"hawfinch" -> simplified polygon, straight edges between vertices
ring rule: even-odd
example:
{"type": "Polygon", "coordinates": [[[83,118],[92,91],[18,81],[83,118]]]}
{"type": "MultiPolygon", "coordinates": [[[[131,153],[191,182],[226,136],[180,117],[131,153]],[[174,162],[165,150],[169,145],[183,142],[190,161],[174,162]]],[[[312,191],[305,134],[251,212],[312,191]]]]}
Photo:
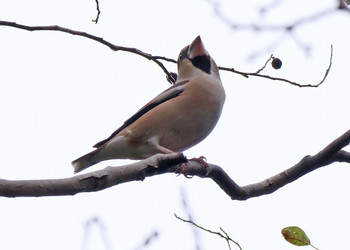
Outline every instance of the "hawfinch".
{"type": "Polygon", "coordinates": [[[144,159],[158,153],[166,153],[181,152],[195,145],[208,136],[215,126],[221,114],[225,98],[225,92],[220,79],[218,67],[205,49],[199,35],[191,44],[182,49],[179,55],[177,63],[178,67],[178,77],[176,83],[161,93],[143,107],[130,118],[119,128],[106,139],[98,143],[94,146],[95,150],[73,161],[72,163],[75,173],[79,172],[101,161],[112,159],[144,159]]]}

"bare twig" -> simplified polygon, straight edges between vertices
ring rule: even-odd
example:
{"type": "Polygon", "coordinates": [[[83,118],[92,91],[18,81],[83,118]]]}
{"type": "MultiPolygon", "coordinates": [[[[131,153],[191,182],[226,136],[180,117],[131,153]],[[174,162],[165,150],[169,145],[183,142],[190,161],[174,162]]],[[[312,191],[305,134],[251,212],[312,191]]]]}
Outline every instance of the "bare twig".
{"type": "Polygon", "coordinates": [[[184,222],[189,223],[198,228],[209,233],[217,235],[225,239],[227,243],[230,250],[231,250],[230,242],[232,242],[238,246],[240,250],[242,250],[242,249],[239,243],[235,241],[220,227],[220,229],[224,234],[224,235],[220,232],[213,231],[205,228],[197,224],[191,220],[186,220],[180,217],[174,213],[174,216],[178,219],[184,222]]]}
{"type": "Polygon", "coordinates": [[[275,0],[259,8],[258,13],[259,11],[260,16],[262,16],[268,12],[272,9],[277,7],[284,1],[280,0],[275,0]]]}
{"type": "MultiPolygon", "coordinates": [[[[231,20],[226,16],[225,16],[221,10],[220,5],[216,4],[212,4],[212,8],[219,19],[225,24],[232,28],[232,29],[241,30],[264,31],[281,31],[292,32],[298,27],[307,23],[318,20],[318,19],[323,18],[330,14],[334,12],[339,11],[339,6],[336,6],[333,8],[326,9],[318,12],[298,19],[288,24],[279,25],[275,25],[253,24],[248,24],[238,23],[231,20]]],[[[259,8],[258,13],[261,13],[262,8],[259,8]]],[[[268,7],[271,8],[271,6],[268,7]]]]}
{"type": "Polygon", "coordinates": [[[98,23],[99,17],[101,13],[99,6],[99,1],[97,0],[95,0],[96,4],[97,14],[96,18],[93,20],[91,21],[94,22],[96,25],[98,23]]]}
{"type": "Polygon", "coordinates": [[[269,58],[261,68],[254,73],[258,74],[265,69],[268,63],[274,58],[273,55],[272,53],[269,58]]]}
{"type": "MultiPolygon", "coordinates": [[[[160,60],[167,61],[167,62],[176,63],[177,61],[173,59],[162,56],[153,56],[152,54],[146,53],[136,48],[125,47],[121,46],[115,45],[103,39],[103,38],[92,35],[85,32],[77,31],[55,25],[53,26],[30,26],[18,24],[14,22],[0,21],[0,26],[7,26],[26,30],[31,31],[58,31],[87,38],[98,42],[110,48],[115,51],[123,51],[133,53],[152,61],[158,65],[163,71],[166,75],[169,82],[174,83],[176,79],[175,80],[174,74],[168,71],[164,65],[160,60]]],[[[330,64],[328,68],[324,77],[320,83],[316,84],[303,84],[291,81],[287,79],[260,74],[256,72],[251,72],[253,73],[238,71],[233,68],[223,67],[219,67],[220,70],[228,71],[239,74],[247,78],[250,76],[260,77],[278,81],[286,82],[295,86],[302,87],[317,87],[324,82],[327,76],[331,66],[332,62],[333,50],[331,46],[331,51],[330,64]]]]}
{"type": "Polygon", "coordinates": [[[145,248],[149,246],[151,243],[152,242],[158,237],[159,237],[159,233],[156,231],[155,231],[148,235],[148,236],[139,247],[138,247],[133,250],[140,250],[145,248]]]}
{"type": "MultiPolygon", "coordinates": [[[[321,81],[316,84],[303,84],[283,78],[275,77],[267,75],[262,74],[258,73],[262,71],[256,72],[250,72],[252,73],[243,72],[233,69],[235,68],[219,67],[220,70],[223,70],[233,72],[241,75],[247,78],[248,78],[251,76],[266,78],[272,80],[281,81],[286,82],[292,85],[300,87],[312,87],[314,88],[319,86],[324,82],[327,77],[332,65],[333,53],[333,47],[331,44],[331,50],[330,59],[328,67],[325,72],[325,74],[321,81]]],[[[264,65],[263,69],[265,67],[264,65]]]]}
{"type": "Polygon", "coordinates": [[[102,220],[98,217],[95,216],[88,220],[85,224],[85,229],[83,241],[83,245],[82,249],[87,249],[90,237],[91,229],[93,226],[97,226],[99,230],[103,244],[105,249],[108,250],[112,249],[109,239],[107,235],[107,230],[105,225],[102,220]]]}
{"type": "MultiPolygon", "coordinates": [[[[191,221],[194,221],[192,213],[189,206],[188,201],[185,190],[183,189],[181,189],[181,195],[184,212],[187,214],[187,218],[191,221]]],[[[193,231],[194,241],[196,245],[196,250],[200,250],[201,248],[200,240],[198,232],[195,227],[191,227],[192,231],[193,231]]]]}
{"type": "MultiPolygon", "coordinates": [[[[231,18],[225,15],[221,8],[220,3],[214,1],[206,0],[211,6],[215,14],[220,21],[229,27],[234,30],[246,30],[256,32],[280,32],[283,34],[287,34],[296,44],[306,52],[310,51],[310,47],[301,41],[294,35],[294,31],[301,26],[318,20],[326,17],[338,11],[345,11],[350,13],[350,9],[345,4],[343,0],[335,0],[339,3],[334,5],[334,7],[328,8],[312,14],[303,17],[295,20],[289,23],[283,24],[263,24],[263,20],[259,20],[259,23],[241,23],[231,20],[231,18]]],[[[273,3],[269,4],[265,7],[258,8],[258,13],[261,16],[262,13],[266,14],[267,10],[280,5],[281,1],[274,1],[273,3]]],[[[278,46],[274,43],[274,47],[278,46]]],[[[283,40],[277,40],[280,42],[283,40]]]]}
{"type": "Polygon", "coordinates": [[[146,53],[136,48],[126,47],[115,45],[107,41],[100,37],[95,36],[87,33],[66,28],[55,25],[51,26],[30,26],[18,24],[14,22],[0,21],[0,26],[7,26],[21,29],[29,31],[58,31],[87,38],[98,42],[108,47],[114,51],[123,51],[133,53],[152,61],[158,65],[170,79],[174,80],[170,72],[166,68],[159,60],[164,60],[176,63],[176,60],[170,59],[164,57],[156,56],[146,53]]]}

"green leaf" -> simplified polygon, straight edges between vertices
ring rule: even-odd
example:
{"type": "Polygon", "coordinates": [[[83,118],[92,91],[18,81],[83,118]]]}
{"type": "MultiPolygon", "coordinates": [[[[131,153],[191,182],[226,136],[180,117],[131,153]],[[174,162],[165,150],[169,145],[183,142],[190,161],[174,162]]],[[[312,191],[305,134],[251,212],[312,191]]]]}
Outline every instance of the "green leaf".
{"type": "Polygon", "coordinates": [[[292,244],[298,246],[305,246],[310,245],[310,240],[305,233],[301,228],[294,226],[289,227],[283,228],[281,232],[286,241],[287,241],[292,244]]]}

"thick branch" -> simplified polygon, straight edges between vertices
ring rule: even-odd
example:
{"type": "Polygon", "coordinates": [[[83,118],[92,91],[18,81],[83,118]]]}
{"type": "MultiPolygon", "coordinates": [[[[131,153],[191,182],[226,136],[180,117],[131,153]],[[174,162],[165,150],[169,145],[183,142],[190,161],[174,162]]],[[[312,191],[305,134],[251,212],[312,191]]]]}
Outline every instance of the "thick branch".
{"type": "Polygon", "coordinates": [[[255,197],[272,193],[278,189],[296,180],[304,175],[313,171],[321,167],[323,167],[335,162],[345,162],[350,163],[350,153],[341,149],[350,144],[350,129],[347,132],[335,140],[314,156],[305,156],[300,162],[288,169],[261,182],[241,187],[234,182],[221,168],[215,165],[211,165],[210,170],[206,177],[212,178],[233,200],[244,200],[255,197]]]}
{"type": "Polygon", "coordinates": [[[107,167],[101,170],[68,178],[60,179],[34,180],[14,180],[12,181],[0,179],[0,196],[9,197],[28,197],[51,196],[74,195],[83,192],[90,192],[102,190],[122,183],[133,181],[143,180],[147,177],[168,172],[176,172],[178,165],[187,161],[185,157],[180,153],[173,153],[175,154],[165,155],[159,154],[142,161],[127,165],[118,167],[107,167]]]}
{"type": "Polygon", "coordinates": [[[244,186],[240,186],[234,182],[222,168],[213,164],[203,164],[198,161],[188,161],[186,166],[178,167],[183,163],[187,162],[187,159],[180,153],[169,154],[167,155],[161,154],[155,155],[145,160],[119,167],[106,167],[105,169],[85,174],[63,179],[39,180],[19,180],[13,181],[0,179],[0,196],[9,197],[29,197],[48,196],[73,195],[82,192],[89,192],[98,191],[116,185],[127,182],[139,180],[143,180],[147,177],[167,173],[178,173],[180,168],[182,174],[188,175],[192,175],[204,178],[210,178],[214,181],[234,200],[245,200],[254,197],[269,194],[289,183],[312,171],[335,162],[345,162],[350,163],[350,153],[343,150],[350,142],[350,130],[335,140],[314,156],[306,156],[298,163],[292,167],[261,182],[244,186]]]}

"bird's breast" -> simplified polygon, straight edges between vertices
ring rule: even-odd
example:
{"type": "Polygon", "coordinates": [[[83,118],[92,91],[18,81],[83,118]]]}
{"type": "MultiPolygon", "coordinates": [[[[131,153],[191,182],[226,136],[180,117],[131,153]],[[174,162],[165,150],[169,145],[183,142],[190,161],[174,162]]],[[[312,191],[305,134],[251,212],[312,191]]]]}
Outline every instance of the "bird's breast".
{"type": "Polygon", "coordinates": [[[184,92],[180,95],[161,104],[155,107],[142,116],[135,122],[128,127],[128,138],[129,142],[140,149],[140,152],[151,152],[157,144],[173,151],[180,152],[185,150],[193,146],[201,141],[208,136],[215,126],[220,116],[225,98],[225,93],[220,83],[215,85],[205,82],[190,82],[186,84],[184,92]]]}

